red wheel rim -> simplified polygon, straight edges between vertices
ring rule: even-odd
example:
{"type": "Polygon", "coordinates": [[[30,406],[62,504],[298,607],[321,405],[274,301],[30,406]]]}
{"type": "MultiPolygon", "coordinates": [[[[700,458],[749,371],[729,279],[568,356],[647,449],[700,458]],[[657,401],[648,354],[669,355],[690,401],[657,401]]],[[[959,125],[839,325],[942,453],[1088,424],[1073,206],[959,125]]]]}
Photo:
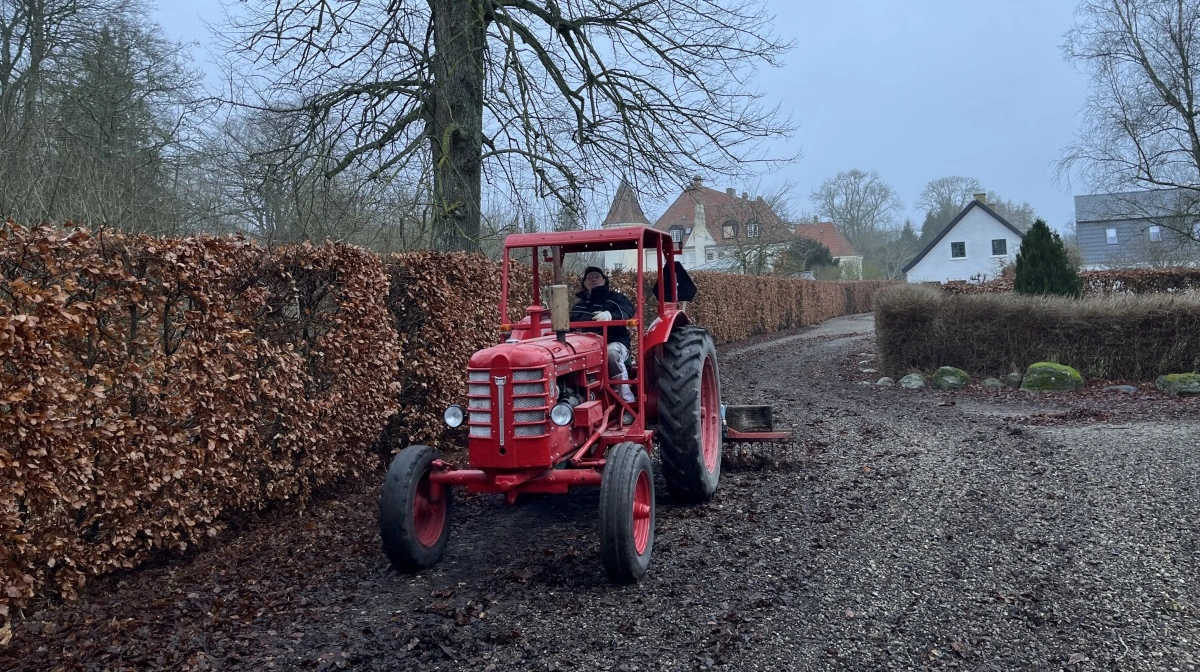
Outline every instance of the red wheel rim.
{"type": "Polygon", "coordinates": [[[701,415],[700,431],[701,435],[701,447],[706,470],[711,473],[718,467],[720,440],[720,402],[715,368],[711,358],[706,358],[702,369],[700,409],[701,415]]]}
{"type": "Polygon", "coordinates": [[[435,485],[430,482],[429,473],[425,472],[419,482],[414,494],[413,505],[413,529],[418,543],[425,547],[434,547],[441,535],[446,519],[447,504],[442,485],[435,485]]]}
{"type": "Polygon", "coordinates": [[[634,546],[638,555],[644,554],[647,549],[650,536],[652,497],[649,476],[645,470],[640,470],[635,484],[632,510],[634,546]]]}

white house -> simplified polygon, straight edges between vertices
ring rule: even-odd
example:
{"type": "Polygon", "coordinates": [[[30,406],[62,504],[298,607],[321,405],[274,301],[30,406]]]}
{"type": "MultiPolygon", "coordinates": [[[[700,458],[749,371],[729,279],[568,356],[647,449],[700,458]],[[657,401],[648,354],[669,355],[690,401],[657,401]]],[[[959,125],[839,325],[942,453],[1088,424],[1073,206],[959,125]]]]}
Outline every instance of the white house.
{"type": "Polygon", "coordinates": [[[902,269],[907,275],[908,282],[984,281],[998,277],[1004,267],[1014,262],[1023,237],[1022,232],[984,203],[985,194],[976,194],[974,199],[911,261],[902,269]]]}

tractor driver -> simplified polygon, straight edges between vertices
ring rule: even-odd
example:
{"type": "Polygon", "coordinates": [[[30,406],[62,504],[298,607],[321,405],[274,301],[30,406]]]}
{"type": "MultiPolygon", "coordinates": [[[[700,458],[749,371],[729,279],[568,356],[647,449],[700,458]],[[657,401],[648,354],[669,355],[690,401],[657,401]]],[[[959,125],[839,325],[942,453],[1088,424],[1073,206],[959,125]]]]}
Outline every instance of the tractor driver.
{"type": "MultiPolygon", "coordinates": [[[[592,266],[585,270],[581,282],[583,289],[576,295],[580,300],[571,308],[570,321],[596,321],[627,320],[636,316],[636,310],[632,303],[625,295],[609,287],[609,279],[601,268],[592,266]]],[[[629,355],[631,342],[628,328],[624,326],[609,326],[608,331],[607,358],[610,378],[616,380],[628,380],[628,373],[625,362],[629,355]]],[[[623,400],[628,403],[634,402],[635,398],[628,384],[621,384],[618,389],[623,400]]],[[[600,334],[603,330],[598,327],[590,327],[582,330],[600,334]]]]}

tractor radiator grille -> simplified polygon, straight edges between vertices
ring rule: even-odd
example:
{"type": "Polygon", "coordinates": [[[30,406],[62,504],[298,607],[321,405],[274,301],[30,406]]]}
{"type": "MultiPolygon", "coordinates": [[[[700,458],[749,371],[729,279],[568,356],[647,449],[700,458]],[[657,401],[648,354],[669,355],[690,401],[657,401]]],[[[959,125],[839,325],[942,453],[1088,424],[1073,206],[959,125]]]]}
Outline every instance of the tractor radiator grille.
{"type": "Polygon", "coordinates": [[[546,395],[546,387],[544,383],[524,383],[513,385],[513,392],[517,395],[530,395],[535,394],[546,395]]]}
{"type": "MultiPolygon", "coordinates": [[[[506,398],[510,398],[513,410],[512,423],[505,422],[514,436],[523,438],[547,435],[547,408],[549,404],[546,372],[542,369],[521,369],[512,372],[509,392],[500,391],[506,398]]],[[[493,438],[495,431],[492,424],[495,420],[492,397],[497,382],[489,371],[468,371],[468,414],[469,436],[479,438],[493,438]]]]}
{"type": "Polygon", "coordinates": [[[514,434],[518,437],[525,437],[540,436],[546,434],[546,427],[543,423],[539,425],[522,425],[515,428],[514,434]]]}
{"type": "Polygon", "coordinates": [[[514,420],[519,423],[538,422],[546,422],[546,411],[516,411],[514,414],[514,420]]]}

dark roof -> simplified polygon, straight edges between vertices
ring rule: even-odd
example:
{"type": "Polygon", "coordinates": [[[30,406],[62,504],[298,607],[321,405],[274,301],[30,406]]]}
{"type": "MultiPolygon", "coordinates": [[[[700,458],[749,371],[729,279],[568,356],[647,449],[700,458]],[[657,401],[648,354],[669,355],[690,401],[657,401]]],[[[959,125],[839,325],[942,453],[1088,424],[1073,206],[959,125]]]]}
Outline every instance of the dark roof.
{"type": "Polygon", "coordinates": [[[1125,192],[1079,195],[1074,197],[1076,222],[1095,222],[1133,220],[1150,220],[1185,215],[1195,215],[1200,208],[1200,189],[1173,188],[1125,192]]]}
{"type": "MultiPolygon", "coordinates": [[[[711,238],[719,245],[723,242],[722,224],[730,219],[742,225],[756,218],[764,230],[772,230],[783,225],[782,221],[766,201],[759,198],[743,198],[724,191],[694,185],[688,187],[667,209],[653,227],[668,232],[672,226],[681,225],[685,230],[694,228],[695,207],[697,203],[704,204],[705,224],[711,238]]],[[[692,234],[685,234],[680,244],[686,246],[692,234]]],[[[745,237],[745,226],[739,226],[738,237],[745,237]]]]}
{"type": "Polygon", "coordinates": [[[972,200],[950,223],[946,225],[930,243],[905,266],[900,270],[906,273],[910,270],[940,242],[965,216],[972,208],[978,207],[1016,234],[1019,238],[1023,239],[1024,234],[991,208],[978,200],[972,200]]]}
{"type": "Polygon", "coordinates": [[[620,224],[640,224],[650,227],[651,223],[644,213],[641,207],[635,192],[626,180],[622,179],[606,217],[602,223],[602,227],[620,224]]]}
{"type": "Polygon", "coordinates": [[[855,257],[860,256],[850,243],[836,227],[833,222],[826,221],[807,224],[798,224],[795,228],[795,234],[799,237],[815,240],[829,249],[832,257],[855,257]]]}

